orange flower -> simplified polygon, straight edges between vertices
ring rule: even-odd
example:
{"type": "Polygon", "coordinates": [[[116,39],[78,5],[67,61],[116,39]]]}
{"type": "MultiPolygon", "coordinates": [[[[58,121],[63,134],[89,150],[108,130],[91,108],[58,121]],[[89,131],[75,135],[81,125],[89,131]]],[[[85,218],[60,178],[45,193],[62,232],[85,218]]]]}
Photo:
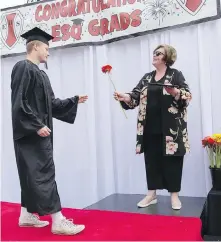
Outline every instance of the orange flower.
{"type": "Polygon", "coordinates": [[[106,65],[102,67],[102,71],[103,73],[107,73],[108,71],[108,73],[112,70],[112,66],[110,65],[106,65]]]}

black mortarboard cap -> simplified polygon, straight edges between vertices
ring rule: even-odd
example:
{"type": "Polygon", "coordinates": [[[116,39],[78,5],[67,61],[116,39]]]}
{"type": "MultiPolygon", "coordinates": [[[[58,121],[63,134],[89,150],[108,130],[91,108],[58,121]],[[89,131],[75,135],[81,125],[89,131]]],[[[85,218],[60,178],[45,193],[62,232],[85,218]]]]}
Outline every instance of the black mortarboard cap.
{"type": "Polygon", "coordinates": [[[53,39],[54,37],[50,35],[44,31],[37,27],[34,27],[34,28],[22,34],[21,37],[27,40],[26,43],[27,44],[32,41],[33,41],[37,40],[42,42],[48,45],[49,45],[49,41],[53,39]]]}

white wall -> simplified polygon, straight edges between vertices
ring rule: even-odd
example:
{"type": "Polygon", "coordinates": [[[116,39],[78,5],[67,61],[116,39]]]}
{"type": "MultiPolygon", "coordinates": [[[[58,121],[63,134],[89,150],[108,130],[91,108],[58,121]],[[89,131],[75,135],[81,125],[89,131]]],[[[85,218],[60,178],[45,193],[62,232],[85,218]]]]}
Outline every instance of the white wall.
{"type": "Polygon", "coordinates": [[[27,3],[27,1],[25,0],[8,0],[6,1],[1,1],[0,4],[0,9],[11,7],[18,6],[16,5],[21,5],[27,3]]]}

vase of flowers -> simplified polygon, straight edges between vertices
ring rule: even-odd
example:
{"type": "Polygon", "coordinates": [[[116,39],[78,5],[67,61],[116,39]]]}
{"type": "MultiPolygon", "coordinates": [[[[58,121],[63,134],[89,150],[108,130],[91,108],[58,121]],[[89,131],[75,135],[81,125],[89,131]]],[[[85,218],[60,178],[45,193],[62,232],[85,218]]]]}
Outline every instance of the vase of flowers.
{"type": "Polygon", "coordinates": [[[210,169],[212,181],[213,189],[217,190],[221,190],[221,134],[213,134],[215,135],[205,137],[202,141],[202,144],[205,149],[206,149],[210,162],[210,169]]]}

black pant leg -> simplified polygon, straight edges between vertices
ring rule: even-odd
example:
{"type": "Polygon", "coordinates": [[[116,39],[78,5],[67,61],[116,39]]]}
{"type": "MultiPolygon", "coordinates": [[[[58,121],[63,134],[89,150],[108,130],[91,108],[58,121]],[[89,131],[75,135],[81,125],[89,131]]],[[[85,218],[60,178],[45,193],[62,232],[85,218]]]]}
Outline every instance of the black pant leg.
{"type": "Polygon", "coordinates": [[[145,162],[146,174],[147,184],[148,190],[151,190],[164,189],[163,174],[162,160],[163,148],[162,139],[161,135],[155,134],[147,134],[145,138],[144,152],[145,162]]]}
{"type": "Polygon", "coordinates": [[[183,168],[183,163],[184,157],[182,156],[164,156],[163,169],[164,172],[163,173],[165,185],[165,187],[168,191],[169,192],[179,192],[181,189],[182,174],[183,168]]]}
{"type": "Polygon", "coordinates": [[[179,192],[181,189],[181,185],[183,165],[183,161],[184,157],[182,156],[163,156],[163,136],[159,134],[149,134],[145,136],[144,149],[145,164],[147,184],[148,190],[152,190],[165,189],[169,192],[179,192]]]}

